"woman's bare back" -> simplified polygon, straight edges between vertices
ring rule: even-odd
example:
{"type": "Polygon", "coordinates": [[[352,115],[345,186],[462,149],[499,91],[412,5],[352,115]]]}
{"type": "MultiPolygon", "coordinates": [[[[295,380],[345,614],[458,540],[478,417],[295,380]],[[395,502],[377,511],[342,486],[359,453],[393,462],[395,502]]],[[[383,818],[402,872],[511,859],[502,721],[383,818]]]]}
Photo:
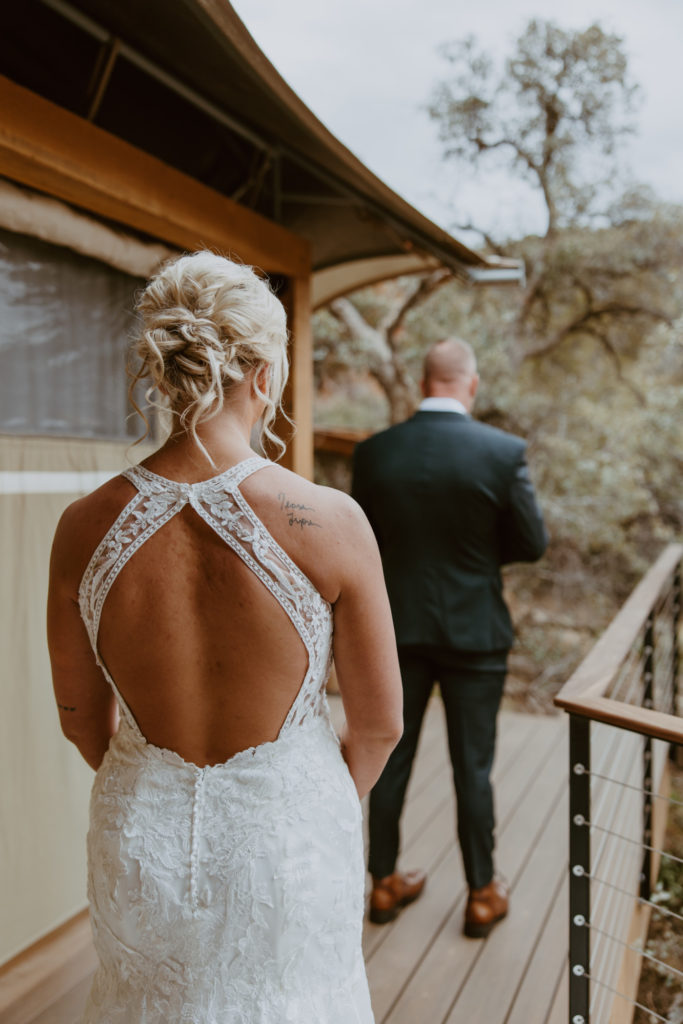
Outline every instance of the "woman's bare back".
{"type": "MultiPolygon", "coordinates": [[[[188,503],[139,547],[119,572],[103,605],[97,638],[99,654],[147,740],[157,746],[171,749],[196,764],[220,763],[242,749],[275,739],[299,690],[308,666],[307,648],[288,614],[264,583],[188,503]]],[[[240,491],[268,531],[329,603],[336,599],[337,528],[351,504],[343,495],[316,486],[270,463],[242,482],[240,491]]],[[[133,484],[119,477],[90,497],[94,526],[82,540],[83,551],[91,553],[114,519],[136,494],[133,484]]]]}

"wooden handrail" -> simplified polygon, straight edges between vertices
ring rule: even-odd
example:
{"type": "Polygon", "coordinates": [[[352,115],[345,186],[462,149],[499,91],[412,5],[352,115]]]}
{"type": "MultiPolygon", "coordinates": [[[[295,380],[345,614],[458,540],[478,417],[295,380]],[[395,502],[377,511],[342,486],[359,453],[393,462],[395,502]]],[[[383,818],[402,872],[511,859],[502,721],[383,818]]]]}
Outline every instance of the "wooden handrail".
{"type": "Polygon", "coordinates": [[[554,699],[555,705],[569,712],[674,743],[683,743],[683,719],[669,714],[628,704],[605,695],[662,593],[663,589],[683,557],[683,544],[670,544],[650,568],[592,649],[554,699]]]}
{"type": "Polygon", "coordinates": [[[314,433],[314,445],[316,453],[321,452],[328,452],[348,457],[352,456],[357,443],[370,436],[371,431],[363,430],[340,429],[332,430],[316,429],[314,433]]]}
{"type": "Polygon", "coordinates": [[[568,699],[561,701],[556,698],[556,703],[569,713],[588,718],[667,742],[683,745],[683,718],[605,697],[568,699]]]}

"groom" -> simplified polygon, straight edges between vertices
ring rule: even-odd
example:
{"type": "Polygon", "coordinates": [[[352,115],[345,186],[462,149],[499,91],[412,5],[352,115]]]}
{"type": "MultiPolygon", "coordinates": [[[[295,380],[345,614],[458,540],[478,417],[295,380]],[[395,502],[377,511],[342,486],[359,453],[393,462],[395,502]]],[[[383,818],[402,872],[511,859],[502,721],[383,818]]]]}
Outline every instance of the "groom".
{"type": "Polygon", "coordinates": [[[463,931],[471,937],[484,937],[508,911],[508,891],[494,875],[494,809],[490,775],[495,749],[496,722],[514,630],[503,598],[500,565],[516,561],[535,561],[543,554],[548,539],[528,474],[524,440],[469,418],[479,380],[473,351],[466,342],[453,337],[435,344],[426,355],[422,385],[424,399],[414,417],[374,436],[355,447],[352,493],[368,516],[378,540],[394,620],[404,691],[404,733],[370,796],[370,840],[369,867],[373,880],[369,919],[384,924],[420,895],[427,879],[423,872],[400,873],[395,870],[399,847],[399,821],[426,706],[435,682],[439,683],[444,706],[458,810],[458,835],[469,892],[463,931]]]}

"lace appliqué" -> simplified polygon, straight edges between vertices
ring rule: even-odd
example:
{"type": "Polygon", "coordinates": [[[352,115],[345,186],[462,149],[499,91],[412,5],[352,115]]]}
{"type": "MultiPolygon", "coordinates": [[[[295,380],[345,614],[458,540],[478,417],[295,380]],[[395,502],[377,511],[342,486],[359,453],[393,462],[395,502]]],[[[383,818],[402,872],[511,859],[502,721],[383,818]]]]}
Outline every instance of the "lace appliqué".
{"type": "Polygon", "coordinates": [[[188,503],[253,571],[286,612],[309,653],[306,675],[277,739],[237,753],[225,763],[199,768],[175,753],[147,743],[121,697],[122,720],[97,773],[91,796],[88,842],[88,892],[95,945],[99,961],[82,1024],[300,1024],[374,1024],[361,952],[365,875],[360,802],[330,723],[325,691],[332,637],[331,608],[262,524],[239,490],[242,479],[268,463],[255,456],[214,479],[191,485],[169,481],[139,466],[124,473],[137,490],[94,553],[79,590],[80,607],[96,657],[98,629],[104,601],[119,572],[144,542],[188,503]]]}
{"type": "Polygon", "coordinates": [[[215,478],[193,484],[171,481],[138,465],[122,473],[136,488],[138,492],[122,511],[95,551],[85,572],[79,590],[79,605],[94,653],[116,693],[124,715],[132,725],[134,721],[99,656],[97,639],[102,608],[113,583],[126,563],[145,542],[189,503],[201,517],[252,570],[270,591],[288,615],[308,652],[308,668],[300,690],[281,729],[281,735],[293,725],[301,725],[312,715],[321,714],[326,704],[324,686],[330,668],[332,619],[330,608],[313,585],[275,540],[242,495],[238,485],[248,476],[269,463],[255,455],[215,478]]]}

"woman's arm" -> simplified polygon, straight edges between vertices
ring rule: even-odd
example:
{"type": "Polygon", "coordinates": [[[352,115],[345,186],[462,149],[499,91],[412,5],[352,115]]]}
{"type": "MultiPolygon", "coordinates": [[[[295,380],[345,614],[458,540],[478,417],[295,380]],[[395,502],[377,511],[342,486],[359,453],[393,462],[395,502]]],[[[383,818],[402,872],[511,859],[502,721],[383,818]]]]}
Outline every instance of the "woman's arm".
{"type": "Polygon", "coordinates": [[[52,668],[53,685],[63,732],[93,769],[97,770],[118,724],[116,701],[110,686],[96,662],[79,610],[77,589],[83,558],[78,548],[78,515],[72,512],[73,506],[62,516],[56,532],[51,555],[47,622],[48,644],[52,668]]]}
{"type": "Polygon", "coordinates": [[[361,798],[372,788],[402,733],[402,690],[394,631],[378,548],[370,526],[359,507],[349,501],[344,510],[343,547],[341,553],[341,578],[339,595],[334,606],[334,655],[336,672],[346,716],[346,724],[341,737],[342,752],[361,798]]]}

